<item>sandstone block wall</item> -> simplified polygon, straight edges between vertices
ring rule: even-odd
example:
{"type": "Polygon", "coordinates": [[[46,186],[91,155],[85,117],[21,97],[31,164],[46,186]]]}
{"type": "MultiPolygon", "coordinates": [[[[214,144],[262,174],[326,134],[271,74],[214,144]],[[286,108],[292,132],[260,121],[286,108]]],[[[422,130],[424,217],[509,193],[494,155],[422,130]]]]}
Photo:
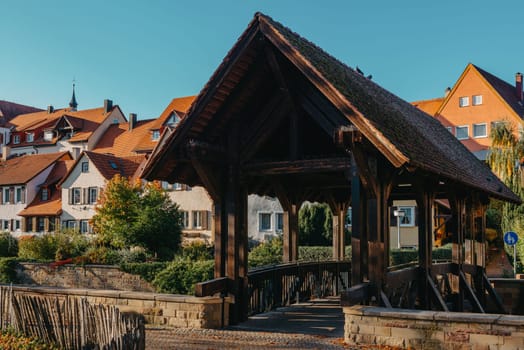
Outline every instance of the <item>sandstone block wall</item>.
{"type": "Polygon", "coordinates": [[[153,292],[154,288],[139,276],[121,271],[117,266],[90,265],[83,266],[73,265],[65,265],[53,267],[49,264],[35,263],[21,263],[17,272],[17,276],[20,284],[59,287],[94,289],[121,290],[148,292],[153,292]]]}
{"type": "Polygon", "coordinates": [[[382,308],[378,307],[354,306],[352,307],[344,307],[345,319],[345,341],[350,344],[383,345],[413,349],[438,350],[442,349],[481,350],[509,350],[524,349],[524,316],[446,312],[426,311],[382,308]]]}
{"type": "Polygon", "coordinates": [[[199,297],[180,295],[110,290],[100,290],[46,287],[13,286],[13,292],[18,293],[23,293],[31,295],[42,295],[60,298],[68,296],[84,297],[92,304],[116,305],[121,312],[136,312],[143,315],[148,323],[164,326],[198,328],[220,328],[229,325],[229,309],[232,299],[227,297],[199,297]]]}

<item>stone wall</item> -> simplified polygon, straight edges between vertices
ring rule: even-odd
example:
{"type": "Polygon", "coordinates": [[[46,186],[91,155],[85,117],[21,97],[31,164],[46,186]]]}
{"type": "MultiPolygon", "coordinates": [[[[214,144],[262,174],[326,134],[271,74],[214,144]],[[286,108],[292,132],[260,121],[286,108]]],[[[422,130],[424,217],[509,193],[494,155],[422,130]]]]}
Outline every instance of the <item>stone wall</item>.
{"type": "Polygon", "coordinates": [[[91,304],[115,305],[121,312],[136,312],[143,315],[148,323],[156,325],[175,327],[202,328],[221,328],[229,325],[229,309],[232,299],[228,297],[197,297],[181,295],[105,290],[96,290],[67,288],[12,286],[14,293],[21,293],[31,295],[44,295],[50,297],[64,298],[68,296],[84,297],[91,304]]]}
{"type": "Polygon", "coordinates": [[[65,265],[53,267],[49,264],[35,263],[20,263],[17,272],[17,277],[20,284],[58,287],[77,288],[134,291],[145,292],[153,292],[154,288],[139,276],[127,273],[114,266],[92,265],[81,266],[75,265],[65,265]]]}
{"type": "Polygon", "coordinates": [[[493,349],[506,350],[524,349],[524,316],[519,316],[427,311],[382,308],[377,307],[354,306],[343,308],[345,315],[345,341],[350,344],[383,345],[414,349],[436,349],[487,350],[493,349]]]}
{"type": "Polygon", "coordinates": [[[524,315],[524,280],[519,279],[492,278],[490,281],[494,288],[501,298],[503,302],[505,308],[507,312],[511,314],[524,315]]]}

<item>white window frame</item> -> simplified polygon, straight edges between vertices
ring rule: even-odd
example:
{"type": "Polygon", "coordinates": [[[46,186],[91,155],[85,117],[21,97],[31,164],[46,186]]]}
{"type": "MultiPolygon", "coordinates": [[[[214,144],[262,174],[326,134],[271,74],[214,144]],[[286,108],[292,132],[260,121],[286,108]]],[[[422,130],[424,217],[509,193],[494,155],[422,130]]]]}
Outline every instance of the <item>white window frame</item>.
{"type": "Polygon", "coordinates": [[[13,144],[20,144],[20,135],[14,135],[13,138],[13,144]]]}
{"type": "Polygon", "coordinates": [[[182,184],[180,183],[173,183],[172,187],[174,191],[175,190],[178,191],[182,190],[182,184]]]}
{"type": "Polygon", "coordinates": [[[281,233],[279,232],[283,232],[284,224],[284,216],[283,212],[276,212],[275,215],[275,231],[281,233]]]}
{"type": "Polygon", "coordinates": [[[472,125],[474,126],[472,127],[473,131],[473,138],[484,138],[488,137],[487,124],[488,123],[477,123],[472,125]],[[484,126],[484,131],[485,131],[483,135],[476,135],[475,132],[475,127],[477,126],[484,126]]]}
{"type": "Polygon", "coordinates": [[[156,141],[160,139],[160,130],[156,129],[158,130],[153,130],[152,133],[151,139],[154,141],[156,141]]]}
{"type": "Polygon", "coordinates": [[[54,135],[53,131],[45,131],[44,134],[44,141],[48,141],[48,142],[53,140],[54,135]]]}
{"type": "Polygon", "coordinates": [[[455,129],[455,134],[457,139],[460,140],[465,140],[469,139],[469,125],[463,125],[461,126],[456,126],[455,129]],[[466,130],[466,137],[459,137],[458,132],[459,129],[463,129],[464,127],[466,130]]]}
{"type": "Polygon", "coordinates": [[[459,107],[468,107],[470,104],[469,100],[469,96],[462,96],[460,97],[459,98],[459,107]]]}
{"type": "Polygon", "coordinates": [[[34,134],[32,131],[31,133],[27,133],[26,136],[26,142],[34,142],[34,134]]]}
{"type": "Polygon", "coordinates": [[[24,194],[23,187],[21,187],[17,186],[16,188],[15,186],[14,201],[16,203],[22,203],[24,202],[23,197],[24,194]]]}
{"type": "Polygon", "coordinates": [[[88,173],[89,171],[89,162],[87,161],[85,161],[81,163],[81,172],[84,173],[88,173]]]}
{"type": "Polygon", "coordinates": [[[448,131],[449,132],[452,134],[453,134],[453,126],[447,126],[445,127],[448,131]]]}
{"type": "Polygon", "coordinates": [[[10,188],[8,187],[4,187],[3,192],[3,203],[6,204],[10,204],[10,188]]]}
{"type": "Polygon", "coordinates": [[[10,230],[10,220],[3,220],[3,226],[2,224],[3,230],[8,231],[10,230]]]}
{"type": "Polygon", "coordinates": [[[67,223],[67,228],[73,230],[77,230],[79,225],[78,221],[74,220],[68,220],[67,223]]]}
{"type": "Polygon", "coordinates": [[[14,231],[15,231],[19,232],[21,229],[21,221],[19,220],[15,220],[14,223],[15,224],[14,231]]]}
{"type": "Polygon", "coordinates": [[[45,218],[43,217],[37,217],[36,221],[36,225],[35,232],[45,232],[45,218]]]}
{"type": "Polygon", "coordinates": [[[481,95],[473,95],[472,98],[472,105],[475,106],[482,105],[483,103],[483,96],[481,95]]]}
{"type": "Polygon", "coordinates": [[[86,234],[91,232],[89,222],[89,220],[80,220],[80,228],[79,226],[80,233],[82,233],[86,234]]]}
{"type": "Polygon", "coordinates": [[[71,202],[74,206],[75,205],[81,204],[82,200],[81,195],[82,197],[82,193],[81,188],[77,187],[73,188],[72,187],[71,196],[72,194],[71,202]],[[76,200],[77,199],[79,200],[76,200]]]}
{"type": "Polygon", "coordinates": [[[49,200],[49,190],[46,188],[42,188],[41,193],[41,199],[42,201],[46,201],[49,200]]]}
{"type": "Polygon", "coordinates": [[[94,204],[97,202],[98,198],[98,188],[96,187],[89,187],[88,190],[88,204],[94,204]]]}
{"type": "Polygon", "coordinates": [[[258,228],[259,232],[271,232],[272,230],[273,225],[272,214],[271,212],[259,212],[257,216],[258,218],[258,228]],[[267,228],[265,228],[262,226],[264,222],[262,218],[264,216],[266,216],[266,214],[269,218],[269,227],[267,228]]]}
{"type": "Polygon", "coordinates": [[[195,229],[202,229],[203,225],[202,216],[202,212],[200,211],[192,211],[192,228],[195,229]]]}
{"type": "Polygon", "coordinates": [[[413,206],[398,206],[398,210],[403,211],[405,215],[399,218],[396,218],[400,220],[400,226],[403,227],[414,227],[415,225],[415,207],[413,206]],[[405,222],[408,221],[407,223],[405,222]]]}
{"type": "Polygon", "coordinates": [[[182,211],[182,220],[183,228],[187,228],[186,229],[190,228],[189,212],[187,211],[182,211]]]}

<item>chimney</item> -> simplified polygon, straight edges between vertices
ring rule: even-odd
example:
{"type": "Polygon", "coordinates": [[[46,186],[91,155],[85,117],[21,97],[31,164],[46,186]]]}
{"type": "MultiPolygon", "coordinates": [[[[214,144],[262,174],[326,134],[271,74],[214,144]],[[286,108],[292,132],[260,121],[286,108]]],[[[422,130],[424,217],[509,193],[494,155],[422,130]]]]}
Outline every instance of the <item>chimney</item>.
{"type": "Polygon", "coordinates": [[[54,107],[51,105],[50,104],[47,108],[47,113],[53,113],[54,111],[54,107]]]}
{"type": "Polygon", "coordinates": [[[447,97],[451,91],[451,88],[449,87],[448,86],[445,90],[444,98],[445,97],[447,97]]]}
{"type": "Polygon", "coordinates": [[[129,116],[129,131],[133,130],[137,122],[137,114],[135,113],[130,113],[129,116]]]}
{"type": "Polygon", "coordinates": [[[10,155],[10,146],[4,145],[3,144],[2,161],[6,161],[9,157],[10,155]]]}
{"type": "Polygon", "coordinates": [[[523,100],[523,76],[519,71],[516,75],[515,81],[516,95],[517,99],[522,102],[523,100]]]}
{"type": "Polygon", "coordinates": [[[104,102],[104,111],[105,113],[109,113],[111,110],[113,106],[113,104],[112,100],[108,99],[105,99],[104,102]]]}

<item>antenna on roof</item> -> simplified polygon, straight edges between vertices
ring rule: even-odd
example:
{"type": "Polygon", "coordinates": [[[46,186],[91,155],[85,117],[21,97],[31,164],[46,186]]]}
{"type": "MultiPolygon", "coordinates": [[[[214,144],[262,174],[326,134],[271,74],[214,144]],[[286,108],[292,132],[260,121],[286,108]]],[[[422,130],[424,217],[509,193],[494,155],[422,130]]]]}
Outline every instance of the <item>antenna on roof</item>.
{"type": "Polygon", "coordinates": [[[75,93],[75,79],[73,79],[73,85],[72,83],[73,88],[72,97],[70,103],[69,101],[69,106],[71,111],[76,111],[77,109],[78,104],[76,100],[75,93]]]}

